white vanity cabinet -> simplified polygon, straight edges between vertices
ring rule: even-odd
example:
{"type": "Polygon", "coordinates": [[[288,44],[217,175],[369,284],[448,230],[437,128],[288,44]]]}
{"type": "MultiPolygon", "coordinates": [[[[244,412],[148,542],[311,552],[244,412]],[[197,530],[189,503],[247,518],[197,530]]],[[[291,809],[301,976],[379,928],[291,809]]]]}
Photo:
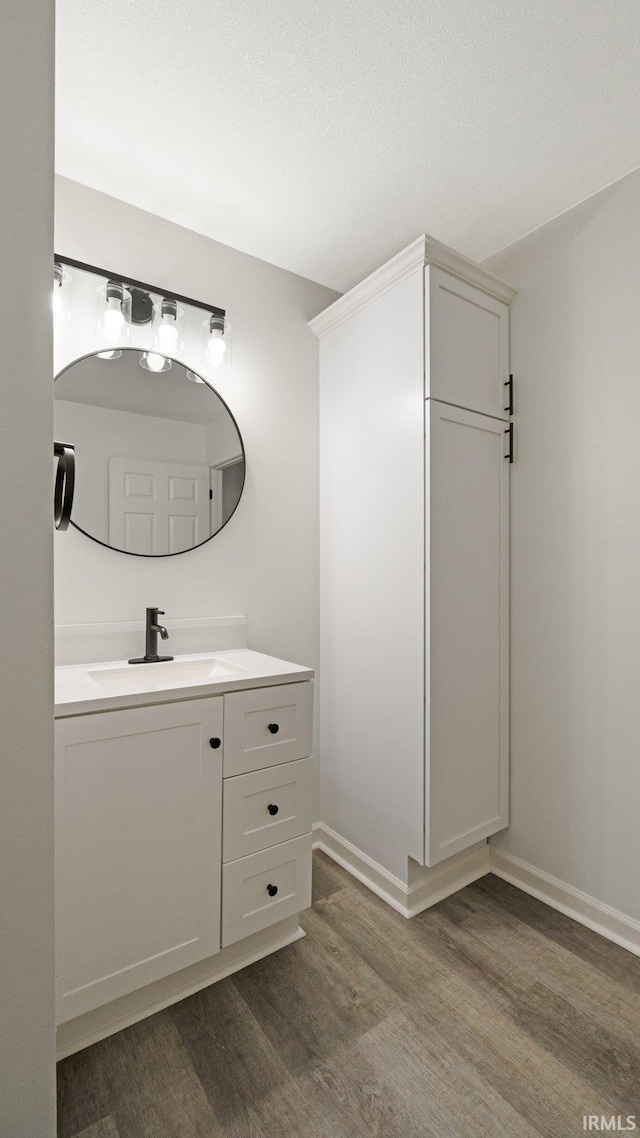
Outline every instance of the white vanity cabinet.
{"type": "Polygon", "coordinates": [[[310,323],[320,340],[321,631],[323,826],[330,849],[406,897],[420,866],[432,867],[488,838],[508,824],[509,514],[510,445],[508,320],[511,289],[431,239],[423,237],[310,323]]]}
{"type": "MultiPolygon", "coordinates": [[[[56,721],[56,933],[57,1023],[73,1027],[65,1053],[76,1048],[75,1037],[89,1041],[107,1032],[92,1018],[106,1005],[100,1024],[131,1022],[144,1000],[128,1004],[123,1022],[122,999],[145,989],[161,1006],[300,936],[296,915],[311,904],[312,744],[313,685],[309,680],[263,686],[180,700],[178,690],[164,695],[168,702],[86,713],[67,714],[56,721]],[[184,989],[174,983],[169,997],[156,983],[177,973],[185,977],[184,989]],[[271,925],[277,931],[272,945],[268,938],[271,925]],[[208,961],[220,954],[218,970],[208,961]]],[[[149,677],[150,695],[129,697],[131,702],[158,697],[152,686],[161,664],[135,677],[149,677]]],[[[114,669],[114,684],[130,678],[125,668],[114,669]]],[[[86,685],[86,671],[78,667],[78,683],[86,685]]],[[[66,675],[60,688],[76,680],[66,675]]]]}

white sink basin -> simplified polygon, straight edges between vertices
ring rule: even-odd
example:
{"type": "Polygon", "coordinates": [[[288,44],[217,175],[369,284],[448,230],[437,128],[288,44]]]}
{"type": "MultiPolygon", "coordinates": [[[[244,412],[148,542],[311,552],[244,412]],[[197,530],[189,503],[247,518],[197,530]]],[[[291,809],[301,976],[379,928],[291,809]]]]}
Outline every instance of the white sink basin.
{"type": "Polygon", "coordinates": [[[215,657],[204,659],[188,660],[182,659],[148,664],[130,665],[123,667],[107,666],[88,670],[87,674],[98,686],[106,694],[132,694],[209,683],[215,683],[224,679],[237,678],[248,673],[246,669],[215,657]]]}

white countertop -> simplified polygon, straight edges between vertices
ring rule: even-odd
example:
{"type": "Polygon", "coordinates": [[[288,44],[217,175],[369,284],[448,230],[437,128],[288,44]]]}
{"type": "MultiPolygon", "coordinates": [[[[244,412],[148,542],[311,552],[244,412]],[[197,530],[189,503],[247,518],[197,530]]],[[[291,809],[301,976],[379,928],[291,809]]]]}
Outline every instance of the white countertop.
{"type": "Polygon", "coordinates": [[[171,662],[131,665],[126,660],[55,667],[55,714],[57,718],[218,694],[225,692],[314,679],[314,670],[244,648],[231,650],[178,656],[171,662]]]}

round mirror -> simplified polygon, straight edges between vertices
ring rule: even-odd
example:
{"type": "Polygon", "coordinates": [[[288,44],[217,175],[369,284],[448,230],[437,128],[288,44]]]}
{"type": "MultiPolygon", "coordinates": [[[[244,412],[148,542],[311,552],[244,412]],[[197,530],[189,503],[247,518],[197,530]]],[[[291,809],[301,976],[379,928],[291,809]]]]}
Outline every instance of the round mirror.
{"type": "Polygon", "coordinates": [[[224,400],[198,375],[175,360],[134,349],[120,349],[84,356],[60,372],[54,386],[55,437],[75,446],[76,484],[71,524],[97,542],[120,551],[141,556],[166,556],[183,553],[204,543],[222,529],[236,509],[242,493],[245,475],[244,446],[235,420],[224,400]]]}

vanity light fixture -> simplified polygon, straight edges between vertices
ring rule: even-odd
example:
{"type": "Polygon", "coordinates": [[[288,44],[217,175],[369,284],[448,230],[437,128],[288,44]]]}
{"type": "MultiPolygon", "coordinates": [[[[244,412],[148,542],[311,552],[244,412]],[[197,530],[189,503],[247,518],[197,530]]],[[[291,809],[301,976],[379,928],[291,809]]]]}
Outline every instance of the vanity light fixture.
{"type": "Polygon", "coordinates": [[[120,344],[124,347],[131,338],[131,327],[152,324],[151,342],[148,350],[141,345],[143,352],[140,365],[148,371],[159,372],[171,370],[171,356],[180,358],[184,351],[184,345],[187,309],[198,309],[208,314],[203,326],[204,347],[193,344],[193,351],[201,356],[203,365],[217,370],[230,365],[231,327],[224,309],[175,293],[168,293],[156,286],[104,270],[95,266],[56,254],[54,264],[54,312],[70,324],[70,291],[72,279],[68,269],[79,270],[101,278],[101,283],[97,290],[95,329],[96,337],[103,340],[106,348],[97,355],[104,360],[118,359],[120,344]]]}

